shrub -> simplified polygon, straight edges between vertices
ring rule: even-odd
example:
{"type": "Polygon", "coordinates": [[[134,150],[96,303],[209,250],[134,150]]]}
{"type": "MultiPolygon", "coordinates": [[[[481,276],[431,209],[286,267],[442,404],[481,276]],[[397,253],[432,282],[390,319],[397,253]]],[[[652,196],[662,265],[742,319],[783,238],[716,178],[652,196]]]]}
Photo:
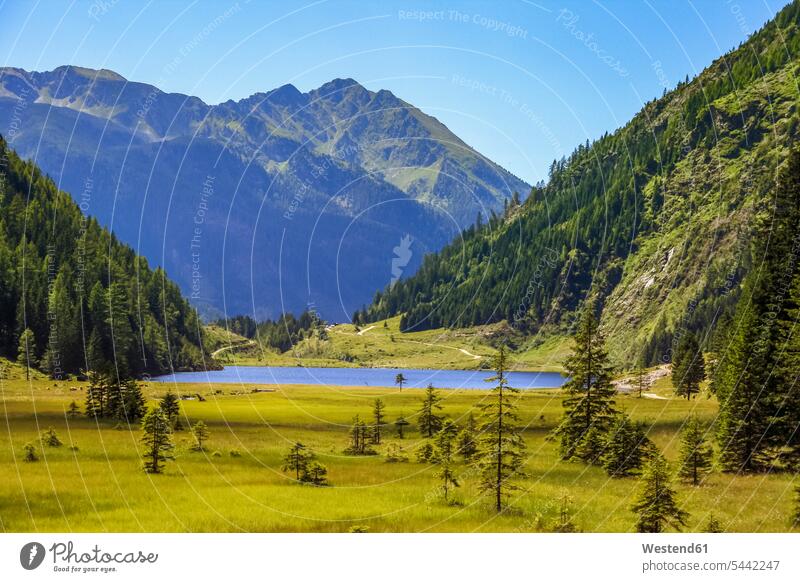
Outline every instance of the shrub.
{"type": "Polygon", "coordinates": [[[53,426],[52,426],[42,433],[41,440],[43,446],[54,447],[58,447],[62,446],[62,443],[58,437],[53,426]]]}
{"type": "Polygon", "coordinates": [[[29,442],[23,446],[24,452],[24,462],[34,462],[38,461],[38,457],[36,448],[33,443],[29,442]]]}

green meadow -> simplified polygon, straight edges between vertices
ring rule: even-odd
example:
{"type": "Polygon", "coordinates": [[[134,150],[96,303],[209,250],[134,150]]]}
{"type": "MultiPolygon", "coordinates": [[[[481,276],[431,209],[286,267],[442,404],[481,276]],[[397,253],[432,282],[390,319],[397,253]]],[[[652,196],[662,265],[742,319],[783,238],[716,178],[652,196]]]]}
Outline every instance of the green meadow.
{"type": "Polygon", "coordinates": [[[252,365],[327,367],[366,367],[452,369],[478,369],[488,367],[490,358],[496,354],[498,344],[513,338],[521,342],[515,351],[513,370],[562,371],[561,363],[573,346],[573,339],[563,336],[550,336],[546,338],[524,338],[505,323],[479,326],[462,329],[439,329],[400,333],[398,316],[359,327],[352,324],[338,324],[327,328],[327,339],[321,342],[316,336],[300,340],[283,354],[214,325],[206,326],[208,346],[217,360],[225,364],[252,365]]]}
{"type": "MultiPolygon", "coordinates": [[[[563,495],[567,493],[574,522],[584,532],[631,532],[636,519],[629,509],[638,482],[635,478],[611,479],[602,469],[558,460],[556,444],[546,438],[561,416],[561,397],[557,389],[522,392],[518,401],[527,447],[526,474],[508,510],[497,515],[477,493],[474,473],[464,464],[458,466],[461,484],[447,504],[440,495],[433,465],[414,462],[414,451],[422,442],[413,424],[421,397],[421,390],[302,386],[275,387],[275,392],[251,392],[252,386],[187,384],[174,387],[179,395],[202,395],[206,401],[186,400],[181,403],[184,424],[202,419],[211,430],[206,452],[192,452],[190,432],[175,432],[175,458],[161,475],[145,474],[141,468],[141,430],[65,414],[73,399],[82,406],[86,385],[79,382],[54,382],[37,375],[29,384],[16,368],[2,383],[2,426],[0,432],[0,527],[1,531],[196,532],[345,532],[354,529],[371,532],[547,532],[558,516],[563,495]],[[357,413],[369,421],[374,398],[383,398],[390,422],[402,414],[413,423],[406,439],[398,440],[392,427],[375,457],[344,456],[350,420],[357,413]],[[295,440],[305,443],[328,468],[329,487],[297,484],[280,469],[284,455],[295,440]],[[391,442],[401,445],[412,459],[406,463],[388,463],[383,453],[391,442]],[[43,447],[37,435],[52,425],[63,443],[59,448],[43,447]],[[35,441],[39,461],[23,462],[25,443],[35,441]]],[[[700,531],[712,512],[727,532],[788,531],[793,497],[790,475],[736,476],[714,472],[700,488],[677,483],[679,504],[690,513],[687,530],[700,531]]],[[[717,414],[717,402],[702,395],[691,402],[670,397],[667,378],[656,389],[666,400],[620,395],[616,402],[632,416],[651,425],[650,437],[672,462],[678,455],[677,431],[692,412],[710,424],[717,414]]],[[[443,413],[459,422],[488,395],[482,391],[444,391],[443,413]]],[[[145,395],[151,402],[163,395],[167,385],[145,384],[145,395]]]]}

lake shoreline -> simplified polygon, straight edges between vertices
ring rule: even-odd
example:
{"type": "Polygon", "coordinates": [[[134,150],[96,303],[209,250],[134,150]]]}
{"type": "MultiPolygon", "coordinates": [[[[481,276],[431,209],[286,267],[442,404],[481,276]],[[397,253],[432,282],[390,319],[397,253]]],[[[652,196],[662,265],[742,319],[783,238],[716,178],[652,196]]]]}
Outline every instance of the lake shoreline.
{"type": "MultiPolygon", "coordinates": [[[[403,389],[425,388],[429,383],[437,388],[470,390],[491,389],[492,384],[486,381],[495,374],[490,370],[459,370],[361,367],[320,367],[240,366],[227,366],[221,370],[213,370],[198,372],[183,372],[151,377],[152,383],[169,383],[272,386],[305,385],[397,389],[396,378],[399,373],[404,377],[403,389]]],[[[539,389],[559,389],[566,380],[560,373],[544,371],[509,371],[508,376],[510,385],[524,390],[539,389]]]]}

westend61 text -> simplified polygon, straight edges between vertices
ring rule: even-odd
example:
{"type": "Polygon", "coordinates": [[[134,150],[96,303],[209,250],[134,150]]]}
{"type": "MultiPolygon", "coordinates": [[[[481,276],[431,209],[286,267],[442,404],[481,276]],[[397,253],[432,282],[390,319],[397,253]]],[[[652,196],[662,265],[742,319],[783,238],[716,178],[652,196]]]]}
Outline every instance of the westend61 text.
{"type": "Polygon", "coordinates": [[[666,545],[642,544],[643,553],[648,553],[689,554],[693,554],[708,553],[708,545],[696,543],[697,544],[676,545],[664,544],[666,545]]]}

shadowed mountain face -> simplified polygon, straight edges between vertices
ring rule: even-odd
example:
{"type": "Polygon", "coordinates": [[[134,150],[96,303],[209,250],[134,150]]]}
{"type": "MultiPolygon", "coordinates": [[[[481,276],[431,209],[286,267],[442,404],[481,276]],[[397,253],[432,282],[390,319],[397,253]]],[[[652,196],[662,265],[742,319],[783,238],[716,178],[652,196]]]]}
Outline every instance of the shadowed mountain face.
{"type": "Polygon", "coordinates": [[[290,85],[244,99],[210,106],[195,97],[164,93],[151,85],[129,82],[112,71],[64,67],[42,73],[0,68],[0,130],[21,156],[31,158],[90,213],[155,264],[160,264],[207,315],[247,313],[262,317],[314,307],[326,318],[343,321],[388,283],[415,272],[424,254],[439,249],[474,221],[478,214],[498,210],[515,191],[525,195],[530,187],[466,145],[439,122],[386,91],[370,92],[351,79],[337,79],[305,94],[290,85]]]}

